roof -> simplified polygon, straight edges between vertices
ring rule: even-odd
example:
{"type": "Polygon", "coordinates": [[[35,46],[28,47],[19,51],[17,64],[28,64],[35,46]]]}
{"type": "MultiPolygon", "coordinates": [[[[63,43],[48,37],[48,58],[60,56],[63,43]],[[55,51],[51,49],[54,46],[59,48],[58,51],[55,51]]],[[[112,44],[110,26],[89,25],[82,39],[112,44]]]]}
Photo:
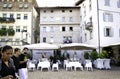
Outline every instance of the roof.
{"type": "Polygon", "coordinates": [[[76,6],[82,3],[84,0],[80,0],[75,3],[76,6]]]}

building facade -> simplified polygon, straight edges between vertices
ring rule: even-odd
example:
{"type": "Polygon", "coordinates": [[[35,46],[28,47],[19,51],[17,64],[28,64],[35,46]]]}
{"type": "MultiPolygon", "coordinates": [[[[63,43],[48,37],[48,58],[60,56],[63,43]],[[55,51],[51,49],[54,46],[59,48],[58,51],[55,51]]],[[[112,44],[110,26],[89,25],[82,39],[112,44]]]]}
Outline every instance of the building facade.
{"type": "Polygon", "coordinates": [[[41,7],[39,8],[40,14],[40,26],[39,24],[40,28],[40,42],[54,43],[56,44],[71,43],[77,42],[77,44],[80,40],[79,31],[80,31],[79,24],[80,26],[79,21],[80,20],[79,13],[80,15],[79,7],[41,7]]]}
{"type": "Polygon", "coordinates": [[[14,46],[20,46],[24,44],[30,44],[35,42],[34,35],[34,31],[35,31],[37,27],[37,23],[36,22],[38,14],[35,8],[36,6],[37,8],[37,5],[36,0],[0,0],[0,44],[1,46],[6,44],[14,46]]]}
{"type": "MultiPolygon", "coordinates": [[[[76,5],[80,6],[80,29],[81,27],[80,34],[81,42],[83,43],[92,44],[96,46],[96,48],[97,46],[100,54],[102,48],[111,44],[118,43],[120,42],[120,0],[77,0],[76,5]]],[[[120,51],[120,49],[119,48],[115,48],[113,47],[115,54],[116,58],[120,55],[118,55],[120,51]]]]}

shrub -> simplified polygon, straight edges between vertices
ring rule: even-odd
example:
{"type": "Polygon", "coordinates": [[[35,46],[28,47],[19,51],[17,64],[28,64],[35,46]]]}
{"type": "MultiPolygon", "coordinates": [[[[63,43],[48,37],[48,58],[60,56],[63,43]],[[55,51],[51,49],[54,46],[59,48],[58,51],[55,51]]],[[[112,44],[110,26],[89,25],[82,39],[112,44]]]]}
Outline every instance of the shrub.
{"type": "Polygon", "coordinates": [[[90,55],[90,57],[92,60],[93,61],[97,59],[98,57],[98,52],[96,51],[92,51],[90,55]]]}
{"type": "Polygon", "coordinates": [[[84,58],[87,59],[89,59],[89,55],[90,56],[88,52],[85,52],[84,54],[84,58]]]}
{"type": "Polygon", "coordinates": [[[104,49],[101,54],[100,52],[100,58],[109,58],[109,55],[104,49]]]}

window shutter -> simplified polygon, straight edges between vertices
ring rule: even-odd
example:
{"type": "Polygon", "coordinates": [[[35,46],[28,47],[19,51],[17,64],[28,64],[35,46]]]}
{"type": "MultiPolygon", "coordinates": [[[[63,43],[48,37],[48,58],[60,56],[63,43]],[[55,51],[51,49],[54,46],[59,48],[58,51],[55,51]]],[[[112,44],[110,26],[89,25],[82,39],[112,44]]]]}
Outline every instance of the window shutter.
{"type": "Polygon", "coordinates": [[[49,32],[50,30],[50,28],[48,27],[46,27],[46,31],[49,32]]]}
{"type": "Polygon", "coordinates": [[[110,22],[113,22],[113,14],[110,14],[110,22]]]}
{"type": "Polygon", "coordinates": [[[117,7],[120,8],[120,0],[118,0],[117,3],[117,7]]]}
{"type": "Polygon", "coordinates": [[[62,25],[60,28],[60,31],[62,31],[62,25]]]}
{"type": "Polygon", "coordinates": [[[110,36],[113,37],[114,35],[114,28],[111,28],[110,31],[110,36]]]}
{"type": "Polygon", "coordinates": [[[119,29],[119,38],[120,36],[120,27],[119,29]]]}
{"type": "Polygon", "coordinates": [[[103,13],[103,20],[105,23],[105,13],[103,13]]]}
{"type": "Polygon", "coordinates": [[[104,28],[104,37],[106,37],[106,28],[104,28]]]}

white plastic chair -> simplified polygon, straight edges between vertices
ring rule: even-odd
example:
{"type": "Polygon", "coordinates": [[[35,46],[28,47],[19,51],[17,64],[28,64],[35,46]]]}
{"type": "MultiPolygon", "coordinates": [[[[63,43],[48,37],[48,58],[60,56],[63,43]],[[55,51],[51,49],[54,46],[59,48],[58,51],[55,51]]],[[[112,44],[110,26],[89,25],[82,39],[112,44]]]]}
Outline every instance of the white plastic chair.
{"type": "Polygon", "coordinates": [[[64,68],[66,68],[66,63],[67,65],[69,61],[68,60],[64,60],[64,68]]]}
{"type": "Polygon", "coordinates": [[[110,59],[104,59],[104,65],[105,69],[111,69],[110,64],[110,59]]]}
{"type": "Polygon", "coordinates": [[[58,62],[54,63],[52,66],[52,70],[54,71],[55,70],[59,71],[59,69],[58,62]]]}
{"type": "Polygon", "coordinates": [[[74,64],[74,69],[76,72],[77,68],[81,68],[79,69],[83,70],[83,66],[80,64],[82,63],[76,62],[74,64]]]}
{"type": "Polygon", "coordinates": [[[35,64],[33,63],[31,63],[33,62],[29,60],[27,63],[28,69],[33,70],[37,69],[36,68],[35,64]]]}
{"type": "Polygon", "coordinates": [[[49,72],[50,68],[50,62],[42,62],[41,65],[41,71],[45,68],[47,68],[49,72]]]}
{"type": "Polygon", "coordinates": [[[68,61],[66,64],[65,70],[66,68],[66,72],[68,69],[72,70],[72,67],[70,63],[68,61]]]}
{"type": "Polygon", "coordinates": [[[91,60],[85,60],[85,67],[88,71],[89,70],[93,71],[93,69],[91,60]]]}
{"type": "Polygon", "coordinates": [[[37,67],[37,71],[40,67],[41,69],[42,64],[41,60],[40,62],[39,60],[37,67]]]}

